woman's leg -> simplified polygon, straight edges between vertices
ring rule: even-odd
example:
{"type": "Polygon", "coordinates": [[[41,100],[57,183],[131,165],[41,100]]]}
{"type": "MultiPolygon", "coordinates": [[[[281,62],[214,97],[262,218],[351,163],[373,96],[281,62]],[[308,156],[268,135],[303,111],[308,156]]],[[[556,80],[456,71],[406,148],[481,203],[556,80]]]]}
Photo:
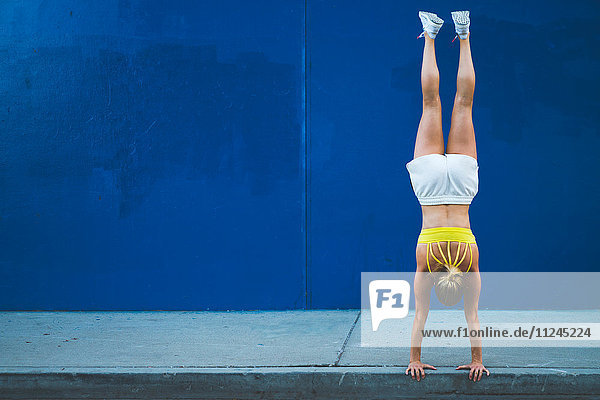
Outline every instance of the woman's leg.
{"type": "Polygon", "coordinates": [[[451,120],[451,126],[446,151],[447,153],[464,154],[472,157],[477,158],[475,136],[472,118],[472,108],[475,83],[475,73],[471,56],[469,37],[465,39],[460,39],[460,55],[457,79],[457,88],[451,120]]]}
{"type": "Polygon", "coordinates": [[[423,108],[422,115],[419,126],[414,151],[414,158],[425,155],[435,153],[440,154],[444,154],[444,143],[442,129],[441,104],[439,93],[439,72],[437,66],[435,54],[435,46],[434,39],[431,39],[426,33],[421,73],[421,80],[423,99],[423,108]]]}

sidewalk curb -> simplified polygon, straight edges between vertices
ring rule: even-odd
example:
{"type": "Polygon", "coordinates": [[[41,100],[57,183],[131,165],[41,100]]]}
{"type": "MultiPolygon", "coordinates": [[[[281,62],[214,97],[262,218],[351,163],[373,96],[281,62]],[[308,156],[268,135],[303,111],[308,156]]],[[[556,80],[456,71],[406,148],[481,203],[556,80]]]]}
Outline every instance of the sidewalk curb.
{"type": "Polygon", "coordinates": [[[73,399],[77,398],[180,399],[206,399],[223,398],[248,399],[271,398],[275,399],[338,398],[360,399],[389,398],[435,398],[444,397],[527,398],[600,398],[600,369],[502,368],[492,369],[490,377],[485,377],[479,382],[468,381],[466,372],[445,367],[428,373],[424,381],[418,382],[404,375],[404,369],[397,367],[305,367],[209,368],[5,368],[0,369],[0,398],[22,399],[27,398],[52,398],[73,399]]]}

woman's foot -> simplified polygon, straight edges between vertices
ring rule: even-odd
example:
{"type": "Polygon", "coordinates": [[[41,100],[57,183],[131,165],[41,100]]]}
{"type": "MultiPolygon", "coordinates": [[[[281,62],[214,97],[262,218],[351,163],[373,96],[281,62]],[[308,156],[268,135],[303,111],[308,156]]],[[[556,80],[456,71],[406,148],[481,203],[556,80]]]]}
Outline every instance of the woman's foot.
{"type": "Polygon", "coordinates": [[[454,22],[456,34],[463,40],[467,38],[469,34],[470,20],[470,11],[455,11],[451,12],[452,18],[454,22]]]}
{"type": "MultiPolygon", "coordinates": [[[[419,11],[419,17],[422,23],[424,33],[426,32],[431,39],[435,39],[437,34],[442,26],[444,22],[440,17],[433,13],[421,11],[419,11]]],[[[419,36],[419,37],[423,36],[423,33],[419,36]]]]}

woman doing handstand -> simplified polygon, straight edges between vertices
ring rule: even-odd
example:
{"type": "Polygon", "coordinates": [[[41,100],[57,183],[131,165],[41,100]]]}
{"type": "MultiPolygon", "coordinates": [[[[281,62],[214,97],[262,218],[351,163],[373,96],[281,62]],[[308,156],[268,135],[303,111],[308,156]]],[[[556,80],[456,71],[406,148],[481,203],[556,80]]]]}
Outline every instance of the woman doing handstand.
{"type": "MultiPolygon", "coordinates": [[[[414,150],[414,159],[407,164],[412,186],[422,208],[422,229],[418,239],[416,251],[417,271],[414,282],[415,302],[415,316],[412,331],[410,361],[406,373],[419,380],[425,375],[424,370],[436,368],[421,362],[422,333],[429,310],[431,289],[434,288],[439,301],[448,306],[457,304],[464,295],[464,311],[469,329],[479,330],[478,303],[481,283],[479,273],[479,254],[476,242],[470,227],[469,206],[478,190],[478,165],[472,113],[475,78],[469,39],[470,16],[468,11],[459,11],[451,13],[460,41],[460,55],[457,79],[457,87],[447,145],[445,149],[442,128],[441,104],[439,93],[439,75],[435,54],[435,38],[444,21],[434,13],[419,12],[425,40],[421,73],[423,108],[414,150]]],[[[482,363],[481,338],[471,338],[472,363],[456,368],[470,370],[469,379],[480,380],[484,372],[490,374],[482,363]]]]}

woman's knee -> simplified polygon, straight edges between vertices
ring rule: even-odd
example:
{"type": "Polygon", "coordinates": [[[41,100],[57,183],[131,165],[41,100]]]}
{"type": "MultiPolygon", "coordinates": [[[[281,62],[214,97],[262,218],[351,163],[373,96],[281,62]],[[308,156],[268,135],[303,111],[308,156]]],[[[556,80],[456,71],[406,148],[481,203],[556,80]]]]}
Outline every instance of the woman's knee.
{"type": "Polygon", "coordinates": [[[461,92],[456,94],[454,104],[455,108],[457,107],[467,109],[471,109],[473,104],[473,93],[469,92],[465,92],[463,93],[461,92]]]}
{"type": "Polygon", "coordinates": [[[440,94],[436,92],[434,93],[428,93],[424,92],[423,95],[423,109],[441,110],[441,100],[439,95],[440,94]]]}

